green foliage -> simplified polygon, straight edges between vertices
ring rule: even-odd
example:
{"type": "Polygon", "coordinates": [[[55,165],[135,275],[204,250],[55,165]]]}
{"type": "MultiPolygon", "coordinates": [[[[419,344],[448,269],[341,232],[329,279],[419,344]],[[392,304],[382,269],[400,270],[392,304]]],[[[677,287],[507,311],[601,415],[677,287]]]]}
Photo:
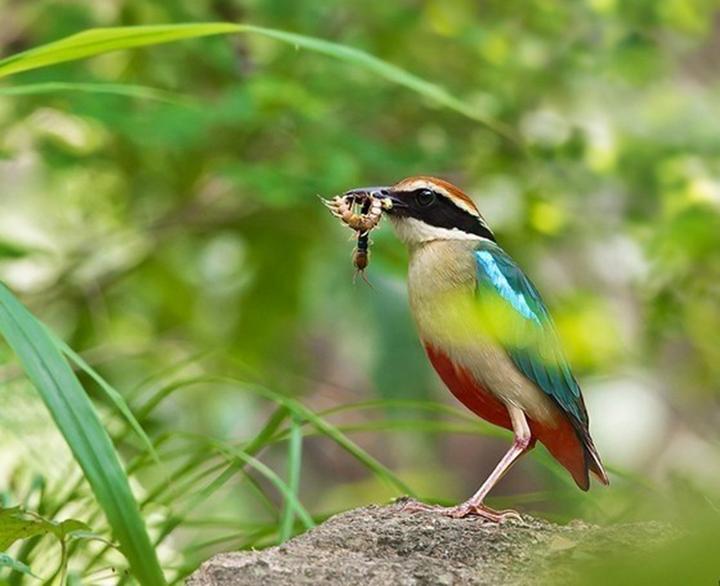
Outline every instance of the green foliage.
{"type": "MultiPolygon", "coordinates": [[[[56,573],[63,577],[66,573],[67,561],[67,544],[72,539],[93,539],[97,538],[86,523],[75,519],[66,519],[60,522],[56,522],[36,514],[24,511],[17,507],[12,508],[0,508],[0,550],[4,551],[8,549],[19,540],[43,537],[47,535],[54,536],[60,545],[61,552],[60,559],[60,566],[56,573]]],[[[37,578],[26,564],[12,558],[8,554],[0,553],[0,567],[7,567],[18,573],[31,576],[37,578]]]]}
{"type": "Polygon", "coordinates": [[[498,124],[484,117],[474,109],[454,97],[441,87],[420,78],[400,68],[354,48],[302,35],[244,24],[222,23],[203,23],[156,26],[145,26],[110,28],[85,31],[61,40],[0,60],[0,78],[17,73],[56,64],[85,58],[116,50],[160,44],[198,37],[222,34],[247,32],[259,34],[336,58],[367,69],[373,73],[388,80],[411,89],[427,98],[485,124],[497,132],[509,136],[509,131],[498,124]]]}
{"type": "MultiPolygon", "coordinates": [[[[41,327],[3,288],[2,326],[13,348],[0,346],[0,503],[52,519],[80,519],[107,541],[71,539],[66,542],[68,583],[127,582],[143,575],[117,527],[124,522],[148,535],[137,542],[146,553],[152,546],[168,581],[179,582],[212,552],[276,544],[341,509],[409,493],[442,503],[456,502],[474,490],[507,444],[508,435],[454,406],[428,365],[408,313],[404,288],[405,254],[386,227],[374,232],[368,287],[352,284],[351,243],[314,197],[421,173],[448,177],[472,194],[506,250],[525,268],[544,296],[589,404],[592,431],[612,474],[611,489],[581,493],[541,447],[516,467],[493,496],[495,505],[541,512],[551,518],[609,522],[658,517],[684,495],[692,502],[670,521],[691,534],[686,544],[668,548],[661,559],[614,561],[617,580],[661,582],[689,563],[702,579],[712,561],[692,549],[714,535],[700,520],[716,519],[698,504],[717,501],[717,382],[720,378],[719,291],[720,161],[714,2],[695,1],[547,3],[482,2],[349,3],[206,0],[182,4],[124,0],[109,4],[40,1],[4,5],[0,47],[0,277],[48,328],[41,327]],[[668,479],[677,475],[699,489],[668,492],[668,479]]],[[[56,542],[31,537],[17,542],[0,558],[2,583],[21,584],[31,569],[48,581],[62,581],[56,542]]],[[[606,559],[586,570],[590,584],[610,576],[606,559]]]]}
{"type": "Polygon", "coordinates": [[[81,521],[73,519],[67,519],[61,522],[55,522],[44,518],[38,515],[30,514],[17,507],[12,508],[0,508],[0,550],[5,551],[18,540],[37,536],[52,535],[62,543],[72,534],[80,531],[89,532],[91,527],[81,521]]]}
{"type": "MultiPolygon", "coordinates": [[[[28,377],[41,395],[55,422],[74,454],[107,517],[113,532],[139,580],[148,585],[165,583],[161,571],[125,474],[108,435],[78,380],[45,330],[4,286],[0,284],[0,332],[17,355],[28,377]]],[[[66,532],[82,529],[85,525],[68,522],[71,527],[61,523],[53,533],[62,538],[66,532]]],[[[12,534],[0,543],[0,549],[5,549],[15,541],[12,534]]],[[[43,524],[43,528],[49,531],[50,524],[43,524]]]]}

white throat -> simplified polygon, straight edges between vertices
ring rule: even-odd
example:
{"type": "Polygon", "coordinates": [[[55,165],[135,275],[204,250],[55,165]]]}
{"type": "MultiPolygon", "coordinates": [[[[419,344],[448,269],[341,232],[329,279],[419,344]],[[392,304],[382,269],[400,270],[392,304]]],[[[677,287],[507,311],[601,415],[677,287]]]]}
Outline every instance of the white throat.
{"type": "Polygon", "coordinates": [[[440,240],[484,240],[484,238],[478,235],[466,232],[456,228],[449,229],[433,226],[415,218],[396,216],[389,215],[398,238],[410,248],[416,247],[424,243],[440,240]]]}

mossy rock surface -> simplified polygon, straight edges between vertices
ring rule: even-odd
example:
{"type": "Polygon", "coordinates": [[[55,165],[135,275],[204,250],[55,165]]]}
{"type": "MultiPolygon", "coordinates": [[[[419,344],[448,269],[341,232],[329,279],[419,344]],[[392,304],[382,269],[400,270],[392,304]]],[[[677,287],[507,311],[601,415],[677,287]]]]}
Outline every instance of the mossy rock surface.
{"type": "Polygon", "coordinates": [[[281,545],[264,550],[221,554],[207,561],[188,581],[189,586],[249,586],[274,584],[303,585],[311,584],[373,586],[378,585],[525,585],[542,583],[571,584],[577,580],[569,560],[600,558],[610,551],[627,547],[647,549],[668,540],[673,533],[666,525],[652,522],[600,527],[577,521],[562,526],[525,515],[522,521],[509,520],[498,526],[476,518],[454,519],[430,512],[407,513],[402,511],[402,502],[387,506],[370,506],[338,514],[316,528],[281,545]]]}

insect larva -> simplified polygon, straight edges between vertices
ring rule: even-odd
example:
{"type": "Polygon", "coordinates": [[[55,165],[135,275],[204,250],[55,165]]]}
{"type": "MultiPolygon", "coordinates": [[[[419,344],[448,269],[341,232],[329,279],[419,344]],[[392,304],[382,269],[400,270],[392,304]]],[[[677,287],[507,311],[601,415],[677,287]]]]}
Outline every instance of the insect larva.
{"type": "Polygon", "coordinates": [[[329,200],[322,200],[334,216],[339,218],[342,222],[357,233],[356,247],[353,252],[353,264],[356,269],[356,275],[360,275],[367,281],[365,271],[369,263],[369,248],[370,242],[369,237],[370,231],[377,227],[383,212],[383,203],[380,199],[367,195],[352,194],[352,195],[337,196],[329,200]]]}

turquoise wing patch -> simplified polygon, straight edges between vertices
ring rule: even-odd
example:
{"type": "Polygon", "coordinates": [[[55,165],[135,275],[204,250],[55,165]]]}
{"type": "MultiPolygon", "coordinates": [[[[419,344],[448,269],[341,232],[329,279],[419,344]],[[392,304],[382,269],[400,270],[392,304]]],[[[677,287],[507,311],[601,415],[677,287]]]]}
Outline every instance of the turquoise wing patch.
{"type": "MultiPolygon", "coordinates": [[[[477,271],[477,290],[479,298],[485,301],[489,298],[498,302],[503,310],[512,312],[514,319],[505,322],[504,327],[514,330],[509,332],[497,332],[496,341],[504,347],[513,362],[522,373],[548,395],[578,423],[585,427],[588,420],[580,389],[565,358],[551,317],[537,289],[507,253],[492,242],[482,242],[474,252],[477,271]]],[[[482,302],[485,312],[494,306],[482,302]]]]}

